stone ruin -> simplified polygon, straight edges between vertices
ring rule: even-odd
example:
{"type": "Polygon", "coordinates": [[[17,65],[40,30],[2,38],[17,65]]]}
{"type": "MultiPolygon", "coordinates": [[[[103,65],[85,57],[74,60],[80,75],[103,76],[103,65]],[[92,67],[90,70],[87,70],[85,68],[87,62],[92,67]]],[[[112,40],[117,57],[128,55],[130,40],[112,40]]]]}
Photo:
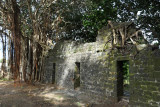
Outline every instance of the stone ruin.
{"type": "Polygon", "coordinates": [[[63,40],[57,43],[53,49],[48,52],[48,55],[45,60],[45,72],[43,82],[48,83],[54,83],[60,87],[71,89],[84,92],[87,95],[91,97],[94,95],[101,98],[106,101],[114,103],[123,100],[128,101],[130,106],[143,106],[141,107],[156,106],[154,107],[160,106],[160,50],[155,46],[151,46],[144,40],[142,35],[140,31],[136,29],[133,23],[115,23],[109,22],[109,25],[100,30],[98,34],[96,42],[88,43],[82,43],[70,41],[63,40]],[[129,68],[129,84],[124,84],[123,70],[123,64],[128,62],[129,68]]]}

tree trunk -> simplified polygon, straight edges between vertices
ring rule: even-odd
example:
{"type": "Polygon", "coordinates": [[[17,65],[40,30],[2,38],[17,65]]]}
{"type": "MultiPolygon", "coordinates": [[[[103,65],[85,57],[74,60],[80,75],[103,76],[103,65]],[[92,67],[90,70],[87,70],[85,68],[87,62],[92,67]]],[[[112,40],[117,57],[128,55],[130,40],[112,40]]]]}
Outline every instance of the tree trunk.
{"type": "Polygon", "coordinates": [[[7,77],[6,70],[6,34],[5,37],[2,39],[4,39],[3,44],[3,58],[2,67],[3,73],[3,77],[4,79],[6,75],[7,77]]]}
{"type": "Polygon", "coordinates": [[[33,75],[32,77],[33,73],[33,44],[30,40],[30,49],[29,58],[30,56],[29,61],[30,62],[29,65],[30,69],[29,78],[29,83],[33,82],[32,81],[33,75]]]}
{"type": "Polygon", "coordinates": [[[20,71],[19,73],[20,65],[20,55],[21,45],[20,40],[21,36],[20,23],[19,17],[20,11],[18,6],[16,0],[11,0],[13,12],[12,15],[12,20],[11,24],[12,26],[11,33],[12,31],[12,36],[14,39],[14,46],[15,52],[14,50],[15,58],[14,56],[15,60],[15,71],[13,71],[14,73],[14,79],[16,84],[16,82],[20,83],[20,71]]]}

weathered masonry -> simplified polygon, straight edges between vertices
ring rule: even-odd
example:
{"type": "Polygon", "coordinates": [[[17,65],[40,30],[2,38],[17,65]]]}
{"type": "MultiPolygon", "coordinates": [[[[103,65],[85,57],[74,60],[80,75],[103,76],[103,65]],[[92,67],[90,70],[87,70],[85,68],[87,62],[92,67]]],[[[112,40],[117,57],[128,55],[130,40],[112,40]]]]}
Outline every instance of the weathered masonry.
{"type": "MultiPolygon", "coordinates": [[[[133,45],[129,40],[124,42],[128,44],[121,48],[122,43],[114,41],[116,38],[114,34],[115,33],[118,35],[118,31],[113,32],[113,30],[107,30],[107,28],[102,28],[104,29],[100,30],[96,42],[81,44],[75,42],[67,41],[63,41],[56,44],[53,50],[50,50],[47,58],[45,64],[45,74],[44,82],[49,83],[54,83],[61,87],[64,87],[70,89],[80,89],[77,91],[82,91],[89,95],[94,94],[103,97],[106,101],[111,102],[117,102],[128,97],[130,106],[141,106],[143,107],[160,106],[160,50],[154,46],[147,46],[143,43],[133,45]],[[126,62],[129,67],[129,72],[128,83],[127,86],[124,82],[123,67],[126,62]],[[110,39],[112,37],[115,39],[110,39]]],[[[131,24],[124,24],[130,29],[135,30],[131,24]]],[[[116,37],[121,41],[121,35],[116,37]]],[[[122,26],[117,27],[124,28],[123,22],[122,26]]],[[[134,41],[131,39],[132,43],[134,41]]],[[[123,32],[119,32],[119,34],[123,32]]]]}

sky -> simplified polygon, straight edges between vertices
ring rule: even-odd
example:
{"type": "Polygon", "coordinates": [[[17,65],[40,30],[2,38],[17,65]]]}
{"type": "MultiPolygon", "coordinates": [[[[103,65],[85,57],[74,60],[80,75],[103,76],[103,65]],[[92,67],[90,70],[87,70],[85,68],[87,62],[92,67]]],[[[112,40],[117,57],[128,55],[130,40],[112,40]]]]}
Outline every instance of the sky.
{"type": "MultiPolygon", "coordinates": [[[[0,59],[4,58],[3,57],[3,46],[0,38],[0,59]]],[[[6,56],[8,60],[8,46],[6,50],[6,56]]]]}
{"type": "Polygon", "coordinates": [[[4,58],[3,57],[2,48],[2,43],[0,43],[0,59],[4,58]]]}
{"type": "MultiPolygon", "coordinates": [[[[4,58],[3,57],[3,46],[2,41],[0,36],[0,59],[4,58]]],[[[6,37],[6,43],[7,41],[6,45],[7,43],[6,47],[7,45],[6,50],[6,56],[8,60],[8,45],[7,47],[8,43],[8,39],[6,37]]],[[[0,30],[2,30],[2,27],[0,25],[0,30]]],[[[8,33],[8,30],[5,30],[6,33],[8,33]]]]}

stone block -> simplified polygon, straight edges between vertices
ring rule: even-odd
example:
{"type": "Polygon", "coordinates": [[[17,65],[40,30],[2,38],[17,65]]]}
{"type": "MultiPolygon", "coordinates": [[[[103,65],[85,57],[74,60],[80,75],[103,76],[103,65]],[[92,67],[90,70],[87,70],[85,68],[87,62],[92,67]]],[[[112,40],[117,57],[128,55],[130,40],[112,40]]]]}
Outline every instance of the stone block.
{"type": "Polygon", "coordinates": [[[152,92],[153,100],[154,101],[160,102],[160,92],[156,91],[158,92],[152,92]]]}
{"type": "Polygon", "coordinates": [[[160,72],[153,72],[154,78],[160,78],[160,72]]]}

